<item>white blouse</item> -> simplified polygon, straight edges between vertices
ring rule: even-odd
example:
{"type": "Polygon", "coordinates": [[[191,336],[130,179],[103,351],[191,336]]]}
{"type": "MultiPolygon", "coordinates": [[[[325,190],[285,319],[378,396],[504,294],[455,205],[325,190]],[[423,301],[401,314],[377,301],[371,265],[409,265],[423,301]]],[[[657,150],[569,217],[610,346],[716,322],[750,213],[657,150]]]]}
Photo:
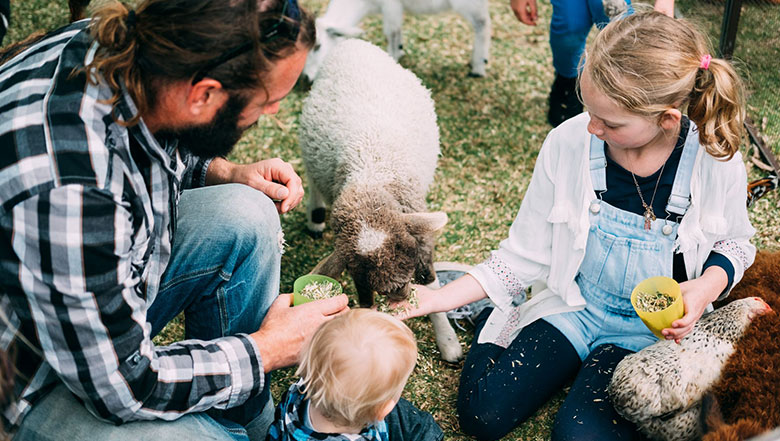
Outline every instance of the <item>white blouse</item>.
{"type": "MultiPolygon", "coordinates": [[[[589,229],[588,207],[596,197],[590,177],[589,157],[590,135],[587,130],[589,116],[585,112],[563,123],[549,133],[538,155],[532,178],[508,235],[486,261],[474,267],[469,273],[476,278],[496,306],[479,337],[478,343],[494,343],[507,347],[523,327],[544,316],[582,309],[585,303],[575,279],[584,256],[589,229]],[[527,301],[517,306],[512,304],[513,299],[534,284],[542,288],[527,301]]],[[[755,232],[749,221],[746,206],[747,177],[741,154],[737,152],[729,161],[718,160],[699,148],[691,178],[691,205],[679,225],[676,252],[682,252],[689,281],[701,275],[704,262],[712,251],[720,252],[730,260],[734,268],[734,287],[754,260],[756,249],[749,241],[755,232]]],[[[699,136],[695,125],[692,121],[688,136],[699,136]]]]}

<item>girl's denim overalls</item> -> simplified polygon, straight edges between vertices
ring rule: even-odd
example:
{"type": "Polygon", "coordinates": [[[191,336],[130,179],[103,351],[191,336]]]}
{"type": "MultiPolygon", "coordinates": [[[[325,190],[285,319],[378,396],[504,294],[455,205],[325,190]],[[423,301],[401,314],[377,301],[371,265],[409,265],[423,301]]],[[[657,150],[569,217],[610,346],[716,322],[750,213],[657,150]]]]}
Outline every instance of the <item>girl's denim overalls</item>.
{"type": "Polygon", "coordinates": [[[645,218],[640,215],[615,208],[601,200],[601,193],[606,191],[606,163],[604,142],[592,135],[590,146],[590,163],[592,183],[597,196],[589,206],[590,229],[584,257],[576,281],[587,303],[583,310],[553,315],[543,318],[564,334],[574,346],[582,360],[595,348],[604,344],[612,344],[631,351],[638,351],[658,340],[643,323],[632,307],[630,297],[633,288],[644,279],[655,276],[672,276],[674,245],[679,224],[671,219],[684,216],[689,205],[690,179],[699,144],[697,137],[688,135],[675,176],[672,192],[666,207],[668,216],[651,221],[650,230],[645,230],[645,218]]]}

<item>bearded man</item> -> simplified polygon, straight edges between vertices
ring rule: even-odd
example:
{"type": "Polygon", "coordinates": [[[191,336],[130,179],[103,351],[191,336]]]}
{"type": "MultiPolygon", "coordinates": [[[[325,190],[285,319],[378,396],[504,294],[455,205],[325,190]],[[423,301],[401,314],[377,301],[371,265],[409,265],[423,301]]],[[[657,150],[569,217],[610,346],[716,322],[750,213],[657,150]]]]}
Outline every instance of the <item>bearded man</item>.
{"type": "Polygon", "coordinates": [[[345,295],[291,309],[290,294],[279,295],[280,258],[284,243],[278,215],[294,208],[304,196],[301,180],[289,164],[277,158],[240,166],[224,159],[245,130],[262,115],[275,113],[296,82],[315,37],[312,18],[293,0],[143,0],[133,11],[118,3],[105,5],[90,19],[67,25],[0,57],[0,237],[0,350],[13,350],[14,392],[2,409],[2,424],[15,439],[119,440],[128,439],[263,439],[272,416],[268,374],[274,369],[294,364],[304,340],[322,323],[348,308],[345,295]],[[166,346],[155,345],[151,339],[181,311],[185,312],[186,340],[166,346]]]}

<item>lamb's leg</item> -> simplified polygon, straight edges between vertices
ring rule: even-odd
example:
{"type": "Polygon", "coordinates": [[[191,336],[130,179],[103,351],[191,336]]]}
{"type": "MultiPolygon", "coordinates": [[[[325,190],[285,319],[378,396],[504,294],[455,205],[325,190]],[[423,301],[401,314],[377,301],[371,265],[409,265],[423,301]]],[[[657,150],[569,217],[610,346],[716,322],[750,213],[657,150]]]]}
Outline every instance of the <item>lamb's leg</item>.
{"type": "Polygon", "coordinates": [[[309,196],[307,204],[307,227],[309,234],[315,237],[321,237],[325,227],[325,222],[326,206],[323,197],[309,177],[308,182],[308,192],[309,196]]]}
{"type": "MultiPolygon", "coordinates": [[[[462,349],[455,332],[444,311],[437,313],[433,313],[428,316],[431,320],[436,338],[437,345],[441,353],[443,360],[450,362],[455,362],[461,359],[463,355],[462,349]]],[[[435,280],[426,286],[432,289],[437,289],[441,286],[437,277],[435,280]]]]}
{"type": "Polygon", "coordinates": [[[369,308],[373,306],[374,302],[374,291],[372,291],[370,284],[367,278],[367,273],[358,271],[352,272],[351,270],[350,275],[353,279],[358,296],[360,306],[364,308],[369,308]]]}
{"type": "Polygon", "coordinates": [[[473,1],[475,0],[461,0],[452,2],[453,9],[469,21],[473,28],[474,32],[474,39],[473,50],[470,64],[471,70],[468,76],[478,77],[482,77],[486,76],[486,66],[488,62],[491,42],[491,22],[489,13],[487,0],[473,1]]]}
{"type": "Polygon", "coordinates": [[[402,38],[403,6],[400,2],[385,1],[382,6],[384,33],[387,39],[388,44],[387,48],[387,52],[397,61],[404,55],[402,38]]]}

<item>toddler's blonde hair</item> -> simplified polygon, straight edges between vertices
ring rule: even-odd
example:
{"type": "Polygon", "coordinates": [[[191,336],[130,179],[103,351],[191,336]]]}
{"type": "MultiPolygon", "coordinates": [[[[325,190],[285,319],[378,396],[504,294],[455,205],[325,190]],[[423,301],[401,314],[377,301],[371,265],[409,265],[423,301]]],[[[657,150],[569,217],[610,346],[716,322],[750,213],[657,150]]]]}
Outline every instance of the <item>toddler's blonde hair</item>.
{"type": "Polygon", "coordinates": [[[364,426],[374,421],[385,404],[399,396],[416,362],[417,354],[417,345],[411,330],[399,320],[387,314],[368,309],[355,309],[324,323],[316,332],[301,354],[301,361],[296,373],[303,380],[305,397],[332,423],[345,426],[364,426]]]}
{"type": "Polygon", "coordinates": [[[586,52],[583,69],[597,88],[611,99],[629,111],[654,119],[673,108],[687,109],[688,117],[698,125],[700,142],[709,154],[719,159],[729,159],[738,151],[741,141],[745,112],[743,84],[732,65],[727,60],[712,58],[707,69],[700,68],[703,56],[714,54],[707,37],[688,21],[669,17],[661,13],[649,11],[634,14],[613,21],[602,30],[586,52]]]}

